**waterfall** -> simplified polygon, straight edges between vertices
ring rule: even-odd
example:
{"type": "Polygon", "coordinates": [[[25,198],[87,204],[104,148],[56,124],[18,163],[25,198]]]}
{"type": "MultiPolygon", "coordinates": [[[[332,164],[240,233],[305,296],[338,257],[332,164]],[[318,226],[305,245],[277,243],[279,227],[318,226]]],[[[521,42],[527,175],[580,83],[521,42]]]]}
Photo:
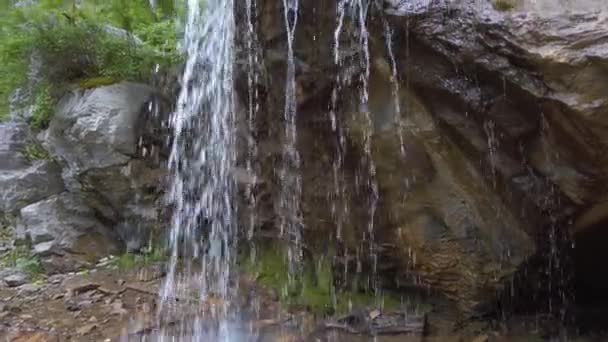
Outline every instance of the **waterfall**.
{"type": "Polygon", "coordinates": [[[301,244],[303,224],[300,211],[301,181],[299,172],[300,162],[297,147],[297,108],[294,51],[294,43],[298,17],[298,0],[283,0],[284,18],[287,34],[287,60],[286,83],[284,117],[285,122],[283,148],[283,163],[280,171],[281,189],[279,201],[280,232],[290,241],[288,248],[288,255],[290,282],[294,281],[301,265],[302,257],[302,251],[301,244]]]}
{"type": "MultiPolygon", "coordinates": [[[[169,201],[173,211],[170,237],[171,255],[167,277],[160,294],[159,316],[161,320],[180,318],[186,323],[182,324],[179,334],[180,339],[189,341],[230,340],[226,323],[231,301],[235,298],[236,288],[231,282],[236,254],[236,236],[237,232],[235,198],[236,185],[232,175],[236,160],[233,79],[234,41],[235,26],[232,0],[211,0],[204,3],[199,0],[188,0],[184,45],[187,58],[182,78],[182,85],[175,111],[169,121],[174,133],[169,163],[172,182],[169,195],[169,201]],[[202,312],[200,303],[211,301],[215,303],[208,312],[202,312]],[[220,322],[211,328],[202,328],[208,320],[220,322]],[[188,304],[191,297],[194,302],[193,308],[183,306],[188,304]],[[177,306],[175,298],[188,298],[184,304],[182,299],[177,306]]],[[[162,332],[163,337],[169,338],[169,332],[162,332]]]]}

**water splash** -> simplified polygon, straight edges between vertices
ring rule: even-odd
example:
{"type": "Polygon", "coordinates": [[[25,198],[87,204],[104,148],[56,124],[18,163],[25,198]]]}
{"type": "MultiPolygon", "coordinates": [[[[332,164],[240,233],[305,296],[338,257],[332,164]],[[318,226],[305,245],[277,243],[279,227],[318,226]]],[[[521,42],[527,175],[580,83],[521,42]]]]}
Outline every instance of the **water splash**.
{"type": "MultiPolygon", "coordinates": [[[[204,341],[210,333],[217,340],[227,340],[225,316],[237,289],[230,283],[236,247],[236,210],[234,206],[235,182],[231,174],[236,160],[234,128],[233,67],[229,61],[234,61],[234,35],[235,29],[232,0],[209,0],[203,10],[200,0],[189,0],[184,43],[187,58],[176,108],[170,120],[170,125],[173,130],[173,140],[169,162],[172,179],[169,198],[173,211],[170,236],[171,254],[168,273],[160,294],[159,316],[161,320],[184,318],[187,311],[173,305],[176,297],[193,298],[194,303],[217,297],[219,304],[213,306],[212,315],[219,319],[219,327],[204,332],[195,328],[202,326],[200,321],[209,318],[195,310],[188,341],[204,341]]],[[[187,333],[183,332],[178,335],[182,337],[187,333]]]]}

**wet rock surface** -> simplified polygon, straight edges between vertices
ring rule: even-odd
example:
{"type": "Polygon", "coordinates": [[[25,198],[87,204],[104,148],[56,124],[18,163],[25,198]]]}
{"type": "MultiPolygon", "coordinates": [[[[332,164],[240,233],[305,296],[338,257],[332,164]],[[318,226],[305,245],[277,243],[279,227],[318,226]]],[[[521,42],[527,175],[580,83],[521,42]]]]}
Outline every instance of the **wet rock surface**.
{"type": "MultiPolygon", "coordinates": [[[[549,231],[578,231],[601,219],[605,213],[606,179],[604,116],[606,109],[606,42],[607,32],[605,3],[567,4],[557,9],[546,2],[514,1],[506,11],[490,1],[383,1],[380,7],[371,4],[366,24],[369,34],[370,70],[368,108],[359,107],[362,85],[356,75],[365,70],[365,52],[359,43],[360,23],[355,23],[347,10],[341,32],[337,32],[335,3],[302,4],[295,38],[296,76],[298,91],[298,148],[302,159],[303,205],[306,243],[322,250],[326,244],[318,237],[330,235],[343,246],[343,260],[358,254],[371,237],[367,234],[373,188],[365,184],[368,140],[380,199],[375,209],[374,236],[382,266],[380,273],[382,286],[429,287],[453,300],[464,313],[484,312],[493,306],[496,294],[507,290],[503,284],[525,267],[530,257],[547,254],[545,247],[562,238],[544,234],[549,231]],[[338,194],[331,170],[339,156],[341,160],[338,194]],[[331,117],[332,91],[337,86],[339,91],[335,122],[331,117]],[[339,236],[334,222],[341,220],[334,208],[347,207],[339,236]],[[335,66],[333,49],[338,34],[341,67],[335,66]],[[392,57],[387,49],[387,25],[390,30],[392,57]],[[338,205],[325,205],[328,196],[338,205]],[[363,112],[369,111],[369,123],[363,112]]],[[[259,172],[265,181],[259,196],[276,196],[281,182],[271,173],[280,152],[270,147],[282,137],[279,117],[283,114],[284,88],[267,85],[284,83],[285,58],[286,30],[274,20],[283,15],[281,4],[270,1],[259,2],[258,38],[265,64],[259,70],[262,108],[255,133],[262,158],[259,172]]],[[[277,226],[271,208],[261,208],[270,212],[259,216],[259,227],[277,226]]]]}

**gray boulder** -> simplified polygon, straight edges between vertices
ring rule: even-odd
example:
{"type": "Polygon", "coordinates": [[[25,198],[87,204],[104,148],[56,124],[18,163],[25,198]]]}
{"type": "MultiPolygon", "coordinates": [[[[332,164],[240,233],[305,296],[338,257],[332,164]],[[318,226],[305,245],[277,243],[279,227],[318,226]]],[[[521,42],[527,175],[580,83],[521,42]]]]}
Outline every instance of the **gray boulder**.
{"type": "Polygon", "coordinates": [[[24,124],[10,123],[0,124],[0,212],[9,213],[14,213],[24,206],[60,192],[64,189],[59,166],[53,160],[28,160],[25,152],[29,146],[35,144],[27,135],[27,128],[24,124]]]}
{"type": "Polygon", "coordinates": [[[140,158],[140,140],[146,129],[146,121],[150,119],[146,113],[148,101],[155,95],[152,88],[141,84],[125,82],[88,90],[75,90],[61,99],[48,129],[42,138],[51,154],[64,162],[63,178],[69,191],[79,193],[85,204],[113,225],[123,241],[130,241],[134,234],[143,241],[147,240],[147,231],[157,223],[156,201],[160,195],[160,182],[163,172],[158,163],[140,158]],[[133,234],[124,232],[134,230],[133,234]]]}
{"type": "Polygon", "coordinates": [[[8,287],[15,287],[20,286],[27,283],[29,281],[28,276],[24,273],[16,270],[11,272],[7,275],[3,277],[3,279],[5,283],[8,287]]]}
{"type": "Polygon", "coordinates": [[[41,256],[45,256],[49,254],[62,254],[66,252],[84,257],[87,260],[94,260],[100,257],[117,252],[119,247],[111,231],[95,217],[95,211],[83,204],[83,200],[68,191],[39,202],[32,204],[21,209],[17,227],[17,236],[30,241],[34,248],[34,252],[41,256]]]}
{"type": "Polygon", "coordinates": [[[45,144],[51,153],[65,161],[69,168],[82,172],[95,168],[103,168],[125,164],[136,155],[137,134],[136,125],[143,106],[153,93],[152,89],[144,85],[126,82],[87,90],[75,90],[62,98],[58,103],[56,112],[51,122],[45,138],[45,144]]]}

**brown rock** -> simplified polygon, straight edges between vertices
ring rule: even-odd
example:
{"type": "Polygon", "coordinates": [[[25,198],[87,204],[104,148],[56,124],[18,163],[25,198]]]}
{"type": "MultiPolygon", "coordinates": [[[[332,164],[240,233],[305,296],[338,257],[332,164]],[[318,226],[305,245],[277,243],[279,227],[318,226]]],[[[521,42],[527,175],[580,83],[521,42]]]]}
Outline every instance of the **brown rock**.
{"type": "Polygon", "coordinates": [[[90,333],[94,330],[98,328],[97,324],[89,324],[85,325],[76,329],[76,331],[80,336],[86,335],[90,333]]]}

